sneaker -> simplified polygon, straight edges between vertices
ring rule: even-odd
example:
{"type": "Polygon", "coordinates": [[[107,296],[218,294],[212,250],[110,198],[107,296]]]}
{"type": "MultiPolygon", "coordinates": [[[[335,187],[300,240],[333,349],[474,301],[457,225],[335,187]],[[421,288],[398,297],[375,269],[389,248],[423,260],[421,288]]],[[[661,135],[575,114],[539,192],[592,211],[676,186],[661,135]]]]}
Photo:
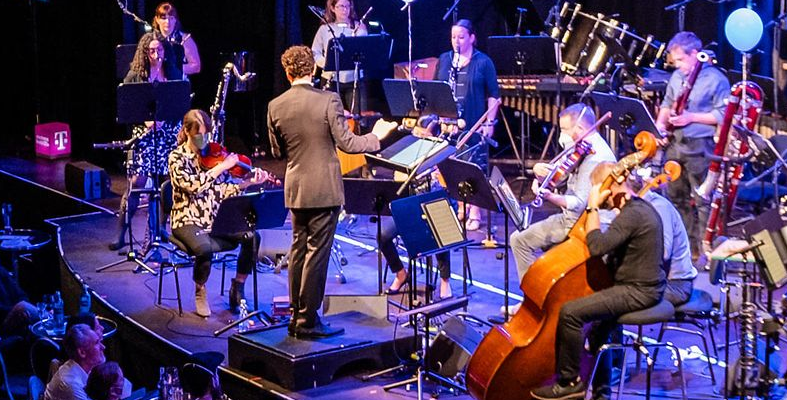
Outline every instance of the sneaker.
{"type": "Polygon", "coordinates": [[[574,381],[563,387],[559,382],[554,383],[553,385],[545,386],[532,390],[531,393],[532,398],[542,400],[560,400],[579,399],[585,397],[585,384],[581,381],[574,381]]]}
{"type": "MultiPolygon", "coordinates": [[[[522,304],[521,301],[520,303],[512,304],[508,306],[508,312],[509,316],[511,316],[515,314],[520,308],[522,304]]],[[[500,310],[500,315],[503,316],[505,315],[505,306],[501,306],[499,312],[500,310]]]]}

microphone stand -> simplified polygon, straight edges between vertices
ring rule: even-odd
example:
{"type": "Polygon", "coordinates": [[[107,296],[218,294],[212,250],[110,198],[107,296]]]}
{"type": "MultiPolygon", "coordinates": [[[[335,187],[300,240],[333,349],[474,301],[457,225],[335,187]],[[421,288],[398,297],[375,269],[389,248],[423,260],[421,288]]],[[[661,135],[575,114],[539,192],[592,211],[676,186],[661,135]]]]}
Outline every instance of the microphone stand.
{"type": "Polygon", "coordinates": [[[459,4],[461,0],[455,0],[453,4],[447,11],[442,18],[442,21],[446,21],[449,15],[453,14],[453,21],[454,25],[457,21],[458,17],[458,4],[459,4]]]}
{"type": "Polygon", "coordinates": [[[332,50],[334,55],[334,59],[336,71],[335,70],[333,76],[335,83],[335,90],[337,94],[341,97],[340,89],[339,74],[339,53],[344,51],[339,40],[334,30],[331,25],[317,10],[317,9],[310,5],[309,10],[316,16],[325,24],[329,31],[333,39],[333,46],[332,50]]]}

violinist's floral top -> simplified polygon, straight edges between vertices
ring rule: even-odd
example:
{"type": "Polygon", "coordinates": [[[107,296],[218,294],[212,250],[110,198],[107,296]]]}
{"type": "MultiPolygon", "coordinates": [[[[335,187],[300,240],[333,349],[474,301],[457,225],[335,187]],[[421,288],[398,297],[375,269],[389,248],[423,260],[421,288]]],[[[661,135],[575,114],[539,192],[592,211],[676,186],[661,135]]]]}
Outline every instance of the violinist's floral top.
{"type": "Polygon", "coordinates": [[[210,173],[199,165],[199,156],[190,149],[188,142],[184,142],[169,154],[169,170],[173,191],[173,206],[171,216],[171,222],[173,230],[186,225],[194,225],[206,230],[209,230],[218,211],[219,206],[222,200],[235,195],[241,192],[239,185],[233,182],[229,173],[225,172],[214,179],[210,173]]]}

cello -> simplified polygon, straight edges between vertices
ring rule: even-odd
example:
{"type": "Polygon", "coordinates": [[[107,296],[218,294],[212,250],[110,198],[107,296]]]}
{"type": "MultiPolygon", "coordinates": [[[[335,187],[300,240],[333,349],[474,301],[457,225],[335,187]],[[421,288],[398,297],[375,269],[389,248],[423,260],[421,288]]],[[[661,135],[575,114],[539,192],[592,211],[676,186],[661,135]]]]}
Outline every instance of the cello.
{"type": "MultiPolygon", "coordinates": [[[[600,257],[591,257],[586,242],[585,222],[588,216],[584,212],[569,232],[566,240],[547,251],[534,263],[523,278],[520,286],[525,295],[522,305],[509,322],[493,327],[479,344],[469,361],[466,373],[466,384],[471,397],[480,400],[531,399],[530,391],[548,381],[555,374],[555,350],[556,328],[560,310],[564,303],[587,295],[612,285],[612,277],[600,257]]],[[[657,149],[657,144],[652,134],[642,131],[636,137],[634,142],[637,152],[628,155],[618,162],[611,173],[602,183],[602,190],[610,187],[613,182],[622,183],[631,170],[653,157],[657,149]]]]}

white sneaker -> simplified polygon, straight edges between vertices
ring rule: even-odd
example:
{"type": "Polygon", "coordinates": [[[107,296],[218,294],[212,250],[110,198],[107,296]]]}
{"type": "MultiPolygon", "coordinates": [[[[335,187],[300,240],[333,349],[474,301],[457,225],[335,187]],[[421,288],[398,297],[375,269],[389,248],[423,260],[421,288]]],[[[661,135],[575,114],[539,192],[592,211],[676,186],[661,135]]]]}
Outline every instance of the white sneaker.
{"type": "MultiPolygon", "coordinates": [[[[520,303],[512,304],[508,306],[508,312],[509,316],[514,315],[520,308],[522,304],[521,301],[520,303]]],[[[500,309],[500,314],[504,316],[505,314],[505,306],[501,306],[500,309]]]]}

